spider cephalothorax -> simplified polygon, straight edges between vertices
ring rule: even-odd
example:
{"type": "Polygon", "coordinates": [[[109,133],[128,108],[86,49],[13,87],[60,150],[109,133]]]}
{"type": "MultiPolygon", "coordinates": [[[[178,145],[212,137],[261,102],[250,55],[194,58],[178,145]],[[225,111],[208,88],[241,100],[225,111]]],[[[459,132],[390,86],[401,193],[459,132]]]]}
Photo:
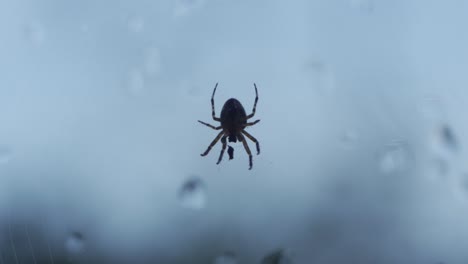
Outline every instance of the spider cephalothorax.
{"type": "MultiPolygon", "coordinates": [[[[222,147],[220,155],[217,164],[221,162],[224,153],[227,146],[226,137],[230,143],[238,141],[242,142],[245,149],[249,156],[249,169],[252,169],[252,155],[244,135],[256,144],[257,156],[260,152],[259,142],[251,135],[245,131],[246,127],[254,125],[261,120],[257,120],[253,122],[246,122],[255,115],[256,107],[258,100],[258,92],[255,82],[254,85],[256,96],[252,113],[247,115],[241,103],[237,99],[233,98],[226,101],[223,107],[219,118],[215,116],[214,101],[214,96],[218,83],[216,83],[211,99],[212,111],[212,116],[213,120],[221,122],[221,125],[216,127],[210,124],[208,124],[199,120],[198,122],[216,130],[223,129],[210,144],[205,152],[200,155],[202,156],[206,156],[214,145],[221,139],[222,147]]],[[[233,150],[230,146],[228,152],[231,160],[233,157],[233,150]]]]}

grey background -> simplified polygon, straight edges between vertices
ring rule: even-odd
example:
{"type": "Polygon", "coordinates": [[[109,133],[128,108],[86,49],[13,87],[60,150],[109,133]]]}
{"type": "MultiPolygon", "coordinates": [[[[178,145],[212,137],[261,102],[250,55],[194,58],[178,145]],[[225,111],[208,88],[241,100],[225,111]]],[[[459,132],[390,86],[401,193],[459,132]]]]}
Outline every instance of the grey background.
{"type": "Polygon", "coordinates": [[[230,1],[226,0],[130,1],[2,0],[0,8],[0,263],[214,263],[216,257],[230,251],[240,263],[258,263],[276,249],[283,249],[295,263],[468,263],[468,172],[466,162],[468,58],[467,1],[365,0],[230,1]],[[214,124],[211,119],[210,98],[215,82],[220,82],[215,99],[217,115],[226,99],[236,97],[250,113],[254,98],[253,82],[257,83],[260,95],[256,117],[262,121],[247,130],[259,139],[263,153],[255,157],[252,171],[248,170],[248,159],[240,143],[234,144],[235,159],[216,165],[220,144],[206,157],[199,157],[217,133],[197,123],[197,119],[214,124]],[[193,177],[200,180],[198,207],[185,207],[180,188],[193,177]]]}

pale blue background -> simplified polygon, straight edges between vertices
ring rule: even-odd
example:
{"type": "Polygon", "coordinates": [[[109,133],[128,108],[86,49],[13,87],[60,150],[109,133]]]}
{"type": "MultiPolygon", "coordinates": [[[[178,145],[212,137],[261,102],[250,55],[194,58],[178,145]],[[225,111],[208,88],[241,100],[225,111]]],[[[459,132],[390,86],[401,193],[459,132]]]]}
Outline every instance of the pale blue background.
{"type": "Polygon", "coordinates": [[[468,175],[466,147],[468,91],[468,1],[377,0],[253,1],[212,0],[146,1],[2,0],[0,10],[0,263],[133,263],[212,263],[215,257],[227,251],[235,253],[239,263],[259,263],[264,256],[278,248],[287,249],[296,263],[468,263],[468,175]],[[231,97],[239,99],[250,113],[254,98],[253,81],[258,85],[260,97],[256,116],[262,122],[247,130],[259,139],[263,153],[254,157],[254,168],[249,172],[247,156],[239,143],[234,145],[236,159],[216,165],[220,144],[206,157],[199,157],[217,133],[197,123],[199,119],[213,124],[209,100],[215,83],[219,82],[215,101],[218,115],[224,101],[231,97]],[[200,211],[182,207],[178,195],[182,184],[194,175],[202,179],[207,202],[200,211]],[[81,232],[84,238],[80,252],[69,252],[67,244],[71,232],[81,232]],[[440,136],[442,127],[450,129],[451,137],[440,136]]]}

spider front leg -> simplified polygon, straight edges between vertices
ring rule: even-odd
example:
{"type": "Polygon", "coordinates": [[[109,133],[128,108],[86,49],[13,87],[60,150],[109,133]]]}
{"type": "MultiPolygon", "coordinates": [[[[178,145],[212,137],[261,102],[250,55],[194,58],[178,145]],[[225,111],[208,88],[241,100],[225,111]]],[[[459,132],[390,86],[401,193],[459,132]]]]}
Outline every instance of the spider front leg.
{"type": "Polygon", "coordinates": [[[213,120],[218,121],[222,120],[221,119],[215,116],[215,112],[214,99],[215,92],[218,85],[218,84],[217,82],[214,88],[214,91],[213,91],[211,99],[212,111],[212,116],[213,120]]]}
{"type": "Polygon", "coordinates": [[[258,101],[258,93],[257,88],[255,82],[254,84],[256,95],[256,96],[254,104],[252,113],[245,118],[249,119],[252,118],[255,114],[256,110],[256,106],[258,101]]]}
{"type": "Polygon", "coordinates": [[[261,121],[259,120],[257,120],[253,122],[249,122],[244,125],[244,127],[251,126],[252,126],[258,123],[259,122],[261,121]]]}
{"type": "Polygon", "coordinates": [[[206,156],[214,145],[216,144],[223,135],[224,133],[224,131],[221,131],[211,143],[208,147],[206,151],[205,152],[200,155],[202,156],[206,156]]]}
{"type": "Polygon", "coordinates": [[[218,130],[222,128],[222,126],[220,126],[216,127],[210,124],[203,122],[199,120],[197,121],[200,122],[200,123],[205,125],[215,130],[218,130]]]}

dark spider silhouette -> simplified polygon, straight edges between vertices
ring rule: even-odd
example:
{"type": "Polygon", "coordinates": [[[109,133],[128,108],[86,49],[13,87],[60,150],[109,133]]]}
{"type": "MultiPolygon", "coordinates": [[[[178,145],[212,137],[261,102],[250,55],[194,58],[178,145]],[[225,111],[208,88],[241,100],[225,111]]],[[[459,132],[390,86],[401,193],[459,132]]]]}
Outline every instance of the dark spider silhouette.
{"type": "MultiPolygon", "coordinates": [[[[216,130],[223,129],[210,144],[205,152],[200,155],[202,156],[206,156],[214,145],[221,139],[222,147],[220,155],[217,164],[221,162],[222,158],[227,146],[226,137],[229,142],[235,142],[238,140],[243,143],[244,148],[249,156],[249,171],[252,167],[252,155],[244,135],[256,144],[257,155],[260,154],[260,148],[258,140],[245,131],[245,127],[256,125],[260,120],[257,120],[253,122],[246,122],[255,115],[256,107],[258,100],[258,92],[255,82],[254,85],[256,96],[252,112],[250,115],[246,115],[244,108],[238,100],[234,98],[228,99],[225,103],[223,107],[219,118],[215,116],[214,97],[218,83],[216,83],[211,99],[212,111],[212,119],[221,123],[221,125],[216,127],[210,124],[198,120],[198,122],[216,130]]],[[[233,157],[233,150],[231,146],[229,146],[228,153],[231,160],[233,157]]]]}

